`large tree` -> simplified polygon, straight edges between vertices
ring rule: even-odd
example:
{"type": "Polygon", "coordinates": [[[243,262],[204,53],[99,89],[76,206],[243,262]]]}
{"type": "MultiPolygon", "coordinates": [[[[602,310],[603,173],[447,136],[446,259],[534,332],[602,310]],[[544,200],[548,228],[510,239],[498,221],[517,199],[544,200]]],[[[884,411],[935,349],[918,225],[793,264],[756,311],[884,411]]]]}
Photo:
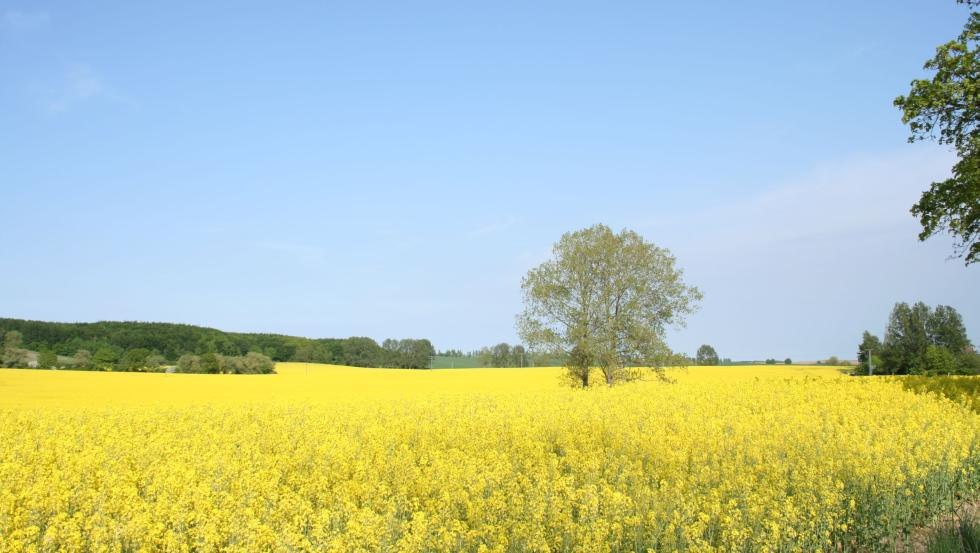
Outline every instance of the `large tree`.
{"type": "Polygon", "coordinates": [[[953,147],[959,159],[952,169],[952,177],[932,184],[910,211],[920,219],[922,230],[919,237],[922,241],[945,230],[954,237],[954,255],[964,257],[967,265],[980,261],[980,84],[977,79],[980,74],[980,14],[973,10],[978,2],[968,0],[971,12],[963,31],[957,38],[938,47],[935,56],[925,63],[924,69],[936,72],[931,79],[912,80],[909,95],[897,97],[894,104],[902,110],[903,120],[910,128],[909,142],[929,139],[953,147]]]}
{"type": "Polygon", "coordinates": [[[685,284],[670,252],[644,240],[642,236],[630,230],[614,233],[609,227],[600,224],[584,229],[564,234],[553,248],[553,257],[527,273],[522,282],[524,311],[518,318],[518,332],[525,343],[533,349],[543,349],[565,360],[570,376],[582,386],[589,386],[590,367],[600,367],[608,384],[631,378],[637,374],[633,368],[643,366],[659,367],[671,355],[663,337],[669,325],[683,325],[686,316],[694,311],[702,296],[697,289],[685,284]]]}

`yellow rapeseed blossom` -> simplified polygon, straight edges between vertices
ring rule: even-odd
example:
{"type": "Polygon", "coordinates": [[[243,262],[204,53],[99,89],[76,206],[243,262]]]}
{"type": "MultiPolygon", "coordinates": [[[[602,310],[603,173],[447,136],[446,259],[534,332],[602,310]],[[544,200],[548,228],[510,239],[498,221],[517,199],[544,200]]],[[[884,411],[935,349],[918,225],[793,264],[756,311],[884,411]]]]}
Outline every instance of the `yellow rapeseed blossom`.
{"type": "Polygon", "coordinates": [[[918,395],[893,380],[843,377],[832,368],[722,367],[668,371],[672,384],[653,379],[617,387],[580,390],[564,387],[560,369],[391,370],[281,364],[272,376],[177,375],[0,370],[0,552],[43,551],[773,551],[871,550],[888,547],[886,540],[977,493],[980,457],[980,415],[938,395],[918,395]]]}

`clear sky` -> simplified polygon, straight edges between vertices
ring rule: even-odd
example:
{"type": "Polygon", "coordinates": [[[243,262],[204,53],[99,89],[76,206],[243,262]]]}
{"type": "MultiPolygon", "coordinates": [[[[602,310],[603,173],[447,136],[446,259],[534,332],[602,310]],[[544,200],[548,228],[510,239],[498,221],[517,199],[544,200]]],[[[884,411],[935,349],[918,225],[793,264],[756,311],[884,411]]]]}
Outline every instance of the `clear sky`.
{"type": "Polygon", "coordinates": [[[980,343],[980,268],[949,259],[950,240],[917,241],[918,224],[907,211],[930,181],[945,177],[954,158],[935,144],[910,144],[892,98],[904,93],[936,46],[959,33],[968,10],[952,1],[881,2],[294,2],[0,2],[0,206],[4,266],[0,273],[0,316],[62,321],[151,320],[320,337],[428,337],[439,348],[472,348],[515,339],[514,317],[520,310],[520,278],[545,258],[561,233],[599,223],[634,229],[675,254],[688,279],[705,293],[701,310],[669,338],[674,349],[689,353],[710,342],[724,358],[852,358],[864,328],[881,333],[895,301],[951,304],[963,314],[973,343],[980,343]]]}

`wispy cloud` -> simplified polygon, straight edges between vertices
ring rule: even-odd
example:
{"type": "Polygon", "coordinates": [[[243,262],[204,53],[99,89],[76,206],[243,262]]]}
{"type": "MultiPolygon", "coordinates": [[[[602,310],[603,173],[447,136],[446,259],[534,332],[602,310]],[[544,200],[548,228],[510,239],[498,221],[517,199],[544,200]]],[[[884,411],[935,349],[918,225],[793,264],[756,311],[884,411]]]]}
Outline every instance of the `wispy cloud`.
{"type": "Polygon", "coordinates": [[[50,21],[50,17],[47,11],[43,11],[29,12],[13,10],[6,10],[0,17],[0,29],[6,32],[15,33],[23,33],[37,30],[47,26],[50,21]]]}
{"type": "Polygon", "coordinates": [[[44,107],[49,113],[58,113],[66,111],[80,104],[96,100],[102,100],[130,106],[136,105],[133,100],[107,84],[100,74],[87,64],[76,64],[67,68],[61,85],[45,94],[44,107]]]}
{"type": "Polygon", "coordinates": [[[684,226],[683,238],[715,250],[735,251],[741,248],[765,248],[775,242],[791,242],[834,236],[846,240],[846,236],[858,236],[871,232],[888,230],[898,226],[915,227],[916,223],[908,210],[931,181],[946,177],[953,163],[952,154],[931,148],[921,148],[914,151],[910,148],[895,153],[857,158],[826,164],[796,179],[777,185],[762,193],[744,200],[681,214],[674,218],[659,221],[652,226],[674,230],[684,226]]]}

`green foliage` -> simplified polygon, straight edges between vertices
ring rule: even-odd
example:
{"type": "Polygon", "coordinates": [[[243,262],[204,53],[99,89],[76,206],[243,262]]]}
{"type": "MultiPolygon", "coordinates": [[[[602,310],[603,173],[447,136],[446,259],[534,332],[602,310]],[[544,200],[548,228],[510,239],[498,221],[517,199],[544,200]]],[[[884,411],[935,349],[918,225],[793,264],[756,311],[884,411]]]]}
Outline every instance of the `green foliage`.
{"type": "Polygon", "coordinates": [[[76,351],[73,357],[73,368],[81,370],[87,370],[92,368],[92,355],[90,351],[83,349],[76,351]]]}
{"type": "Polygon", "coordinates": [[[963,405],[971,409],[975,412],[980,413],[980,377],[976,376],[907,376],[896,379],[906,388],[917,393],[934,393],[945,397],[955,402],[963,405]]]}
{"type": "Polygon", "coordinates": [[[21,348],[23,344],[23,336],[21,332],[15,330],[11,330],[4,333],[4,338],[3,347],[6,349],[10,349],[21,348]]]}
{"type": "Polygon", "coordinates": [[[602,369],[607,384],[632,378],[636,373],[630,367],[645,366],[661,366],[671,353],[665,342],[666,327],[682,325],[687,315],[694,311],[702,296],[698,290],[685,284],[670,252],[645,241],[639,234],[627,229],[615,234],[608,226],[600,225],[564,234],[554,246],[552,258],[529,271],[522,281],[524,309],[518,320],[518,331],[523,341],[535,350],[541,350],[566,360],[573,379],[587,386],[591,366],[602,369]]]}
{"type": "Polygon", "coordinates": [[[895,105],[902,110],[902,119],[910,128],[909,142],[920,140],[935,140],[941,144],[952,145],[958,154],[959,160],[952,168],[953,176],[946,180],[933,183],[911,210],[920,220],[923,229],[918,238],[924,240],[944,230],[954,237],[954,255],[963,256],[967,265],[980,261],[980,86],[976,80],[980,71],[980,15],[972,10],[962,32],[957,38],[938,47],[935,56],[924,64],[924,69],[935,72],[931,80],[919,79],[912,80],[909,95],[896,98],[895,105]]]}
{"type": "Polygon", "coordinates": [[[149,349],[143,348],[137,348],[128,351],[123,355],[118,364],[117,369],[123,371],[144,371],[146,368],[146,362],[152,353],[149,349]]]}
{"type": "Polygon", "coordinates": [[[201,372],[208,374],[217,374],[221,372],[221,363],[217,353],[209,352],[201,355],[199,365],[201,372]]]}
{"type": "Polygon", "coordinates": [[[890,315],[884,341],[877,349],[880,353],[880,365],[876,365],[876,372],[887,374],[944,374],[972,372],[975,354],[961,318],[956,310],[948,306],[939,306],[934,310],[922,302],[918,302],[911,306],[905,303],[897,303],[890,315]]]}
{"type": "Polygon", "coordinates": [[[383,362],[378,366],[398,368],[410,368],[414,369],[429,368],[432,358],[436,352],[430,341],[426,339],[387,339],[382,343],[383,357],[383,362]]]}
{"type": "Polygon", "coordinates": [[[980,553],[980,523],[972,519],[962,520],[951,526],[945,526],[931,536],[925,549],[926,553],[980,553]]]}
{"type": "Polygon", "coordinates": [[[111,369],[119,358],[119,355],[116,350],[110,347],[100,347],[92,357],[92,366],[102,370],[111,369]]]}
{"type": "Polygon", "coordinates": [[[176,371],[183,373],[266,374],[274,373],[275,363],[272,359],[265,355],[257,352],[250,352],[244,356],[224,356],[219,354],[207,353],[201,356],[189,354],[182,355],[177,362],[176,371]]]}
{"type": "Polygon", "coordinates": [[[924,368],[924,373],[928,375],[945,375],[956,374],[958,367],[957,357],[946,347],[930,344],[927,348],[924,359],[925,363],[924,368]]]}
{"type": "Polygon", "coordinates": [[[719,357],[715,349],[711,345],[705,344],[700,346],[696,354],[696,365],[709,366],[719,365],[719,357]]]}
{"type": "Polygon", "coordinates": [[[792,365],[792,360],[791,358],[787,358],[784,360],[784,364],[787,365],[792,365]]]}
{"type": "Polygon", "coordinates": [[[37,367],[43,369],[49,369],[56,368],[58,364],[58,358],[57,354],[50,350],[47,350],[39,352],[37,360],[37,367]]]}
{"type": "MultiPolygon", "coordinates": [[[[435,352],[429,340],[397,340],[399,354],[394,357],[370,338],[356,337],[345,339],[315,339],[271,334],[229,333],[214,329],[181,324],[128,322],[58,323],[12,319],[0,319],[0,333],[19,344],[26,344],[26,348],[40,351],[49,350],[64,356],[73,356],[80,350],[95,352],[84,364],[75,363],[76,368],[128,370],[154,370],[187,354],[199,356],[208,353],[230,357],[244,357],[250,352],[260,353],[276,361],[295,361],[375,367],[382,366],[421,368],[429,366],[429,359],[435,352]],[[141,359],[127,353],[134,350],[151,352],[141,359]]],[[[4,346],[4,364],[8,366],[27,366],[27,350],[20,345],[8,347],[4,346]]]]}
{"type": "Polygon", "coordinates": [[[858,366],[854,370],[854,374],[861,375],[869,375],[869,361],[873,371],[875,367],[881,368],[880,357],[879,357],[882,347],[881,340],[876,336],[865,330],[858,348],[858,366]]]}

